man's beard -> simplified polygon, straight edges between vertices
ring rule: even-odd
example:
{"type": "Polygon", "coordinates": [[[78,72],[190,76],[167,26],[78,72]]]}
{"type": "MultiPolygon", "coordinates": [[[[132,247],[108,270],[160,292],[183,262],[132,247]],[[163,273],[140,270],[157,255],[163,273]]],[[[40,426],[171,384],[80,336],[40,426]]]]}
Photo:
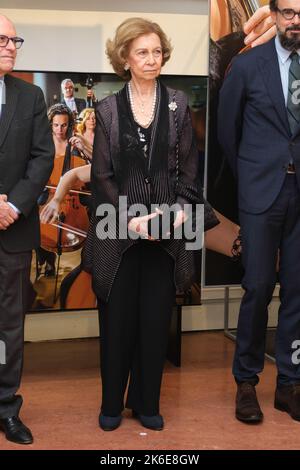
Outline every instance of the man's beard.
{"type": "Polygon", "coordinates": [[[295,26],[287,28],[284,33],[278,29],[278,33],[279,37],[282,47],[289,51],[294,51],[300,49],[300,26],[295,26]],[[291,33],[290,37],[287,36],[288,31],[299,31],[299,33],[291,33]]]}

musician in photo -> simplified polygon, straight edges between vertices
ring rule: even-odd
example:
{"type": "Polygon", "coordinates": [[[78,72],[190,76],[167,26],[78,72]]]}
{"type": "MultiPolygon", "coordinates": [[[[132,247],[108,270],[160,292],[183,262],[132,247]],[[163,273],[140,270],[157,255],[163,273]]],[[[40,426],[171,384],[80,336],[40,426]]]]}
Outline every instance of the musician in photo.
{"type": "Polygon", "coordinates": [[[61,83],[62,100],[62,104],[66,105],[72,112],[74,117],[78,117],[81,112],[86,108],[96,103],[96,98],[94,92],[88,85],[87,96],[86,100],[82,98],[78,98],[74,96],[75,88],[74,82],[69,78],[65,78],[61,83]]]}
{"type": "Polygon", "coordinates": [[[96,125],[95,112],[94,108],[85,108],[80,114],[78,118],[78,123],[76,126],[76,131],[74,135],[69,140],[70,144],[74,146],[82,156],[90,162],[92,158],[93,146],[96,125]]]}

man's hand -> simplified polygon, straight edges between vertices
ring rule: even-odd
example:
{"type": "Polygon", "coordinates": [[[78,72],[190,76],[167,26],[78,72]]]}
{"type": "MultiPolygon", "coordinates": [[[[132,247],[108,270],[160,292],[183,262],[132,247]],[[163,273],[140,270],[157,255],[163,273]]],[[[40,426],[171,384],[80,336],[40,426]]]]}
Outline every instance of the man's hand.
{"type": "Polygon", "coordinates": [[[276,35],[276,27],[270,15],[270,11],[269,6],[263,6],[256,11],[253,15],[244,25],[244,33],[246,34],[245,43],[248,46],[254,47],[262,44],[268,41],[276,35]]]}
{"type": "Polygon", "coordinates": [[[18,219],[18,215],[7,202],[7,195],[1,193],[0,198],[0,230],[5,230],[18,219]]]}

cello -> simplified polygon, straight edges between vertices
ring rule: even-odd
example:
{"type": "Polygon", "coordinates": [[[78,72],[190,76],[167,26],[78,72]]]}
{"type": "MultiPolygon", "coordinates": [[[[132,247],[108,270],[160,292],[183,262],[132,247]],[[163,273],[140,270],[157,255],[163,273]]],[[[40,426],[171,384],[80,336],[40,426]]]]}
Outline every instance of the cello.
{"type": "MultiPolygon", "coordinates": [[[[81,191],[82,185],[78,184],[72,189],[75,191],[69,191],[62,202],[59,213],[57,223],[49,224],[41,224],[41,247],[45,250],[59,254],[63,252],[73,251],[81,248],[85,238],[80,232],[86,233],[89,225],[89,219],[86,207],[81,204],[80,198],[80,194],[90,195],[87,191],[81,191]]],[[[43,196],[42,204],[48,203],[53,197],[60,179],[65,173],[73,168],[88,164],[81,156],[75,155],[69,143],[67,143],[64,154],[55,156],[54,163],[54,167],[43,196]]],[[[73,128],[71,114],[68,109],[63,105],[54,105],[54,113],[58,111],[66,114],[53,114],[51,125],[53,125],[54,119],[65,115],[64,121],[68,121],[68,126],[69,134],[75,132],[75,125],[73,128]]],[[[70,135],[66,136],[66,141],[69,141],[70,135]]],[[[63,137],[63,130],[61,134],[63,137]]]]}
{"type": "MultiPolygon", "coordinates": [[[[83,183],[80,183],[72,188],[65,196],[61,204],[59,214],[56,221],[52,223],[41,224],[41,245],[39,250],[37,250],[37,279],[39,274],[39,267],[38,262],[39,258],[51,265],[51,273],[56,274],[54,301],[56,301],[56,295],[58,279],[60,259],[63,252],[72,252],[80,249],[84,242],[89,224],[89,217],[87,208],[81,204],[81,196],[89,197],[91,192],[82,190],[83,183]],[[58,256],[58,262],[55,269],[55,265],[56,253],[58,256]]],[[[54,161],[54,167],[52,173],[43,193],[38,203],[42,206],[51,201],[55,193],[56,189],[61,177],[70,170],[77,167],[86,165],[86,161],[82,157],[75,154],[69,142],[70,134],[73,130],[73,122],[72,115],[66,106],[59,104],[51,107],[48,113],[49,120],[52,126],[53,134],[56,150],[56,155],[54,161]],[[69,135],[67,135],[67,127],[68,125],[69,135]]]]}

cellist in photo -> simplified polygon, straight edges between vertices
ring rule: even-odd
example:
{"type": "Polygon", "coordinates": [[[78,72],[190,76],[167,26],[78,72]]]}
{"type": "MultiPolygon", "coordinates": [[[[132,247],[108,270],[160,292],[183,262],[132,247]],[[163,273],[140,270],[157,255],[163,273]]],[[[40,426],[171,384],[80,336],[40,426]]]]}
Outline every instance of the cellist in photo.
{"type": "MultiPolygon", "coordinates": [[[[55,287],[52,286],[52,282],[45,285],[46,291],[55,290],[51,305],[56,303],[57,298],[56,294],[58,285],[59,276],[64,275],[65,269],[69,270],[74,261],[68,261],[68,257],[63,259],[67,262],[67,266],[60,270],[57,261],[64,252],[72,252],[80,249],[84,242],[89,223],[88,209],[81,203],[81,194],[85,196],[88,192],[81,191],[83,184],[77,181],[72,188],[73,192],[66,192],[60,204],[60,213],[55,222],[41,224],[41,245],[37,252],[38,272],[39,277],[41,265],[46,264],[42,274],[47,277],[55,277],[55,287]]],[[[82,135],[76,132],[72,112],[63,104],[55,104],[48,109],[48,117],[55,146],[54,168],[47,185],[40,199],[41,212],[45,203],[51,203],[52,198],[63,175],[76,168],[87,168],[91,165],[87,163],[91,158],[92,147],[82,135]]],[[[45,300],[43,292],[42,306],[45,300]]]]}

